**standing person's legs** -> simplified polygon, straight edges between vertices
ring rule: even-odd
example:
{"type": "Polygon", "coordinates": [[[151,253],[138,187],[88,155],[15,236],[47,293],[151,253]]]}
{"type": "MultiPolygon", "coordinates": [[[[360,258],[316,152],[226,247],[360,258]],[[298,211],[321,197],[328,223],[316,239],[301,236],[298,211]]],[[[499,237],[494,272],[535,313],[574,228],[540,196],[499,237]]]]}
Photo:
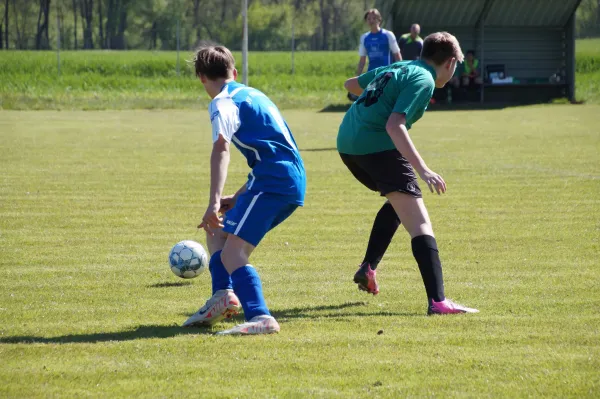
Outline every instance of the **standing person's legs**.
{"type": "Polygon", "coordinates": [[[241,195],[232,211],[227,213],[224,222],[224,231],[229,233],[221,253],[221,260],[225,269],[230,276],[233,289],[243,308],[247,322],[218,334],[261,334],[278,332],[280,328],[278,323],[271,315],[264,299],[261,280],[257,271],[250,263],[249,259],[253,251],[267,233],[290,216],[298,205],[290,204],[279,196],[266,193],[248,191],[241,195]]]}
{"type": "Polygon", "coordinates": [[[270,315],[263,296],[261,280],[257,272],[248,260],[254,249],[266,234],[270,230],[290,216],[297,206],[288,204],[277,197],[269,194],[248,191],[239,197],[235,206],[224,215],[224,228],[216,231],[214,235],[207,234],[207,245],[211,253],[210,268],[213,286],[213,297],[200,310],[184,323],[184,326],[197,325],[209,325],[237,313],[241,306],[244,310],[245,317],[248,322],[222,333],[229,334],[259,334],[279,331],[279,325],[270,315]]]}
{"type": "Polygon", "coordinates": [[[416,198],[407,194],[399,192],[390,192],[386,196],[403,222],[405,228],[410,235],[413,254],[418,264],[425,286],[428,298],[432,299],[438,302],[445,300],[442,267],[435,238],[428,213],[422,198],[416,198]]]}
{"type": "Polygon", "coordinates": [[[379,293],[379,287],[376,278],[376,270],[401,222],[390,203],[387,200],[377,214],[374,221],[370,235],[367,248],[364,259],[354,277],[354,281],[360,290],[376,295],[379,293]]]}
{"type": "MultiPolygon", "coordinates": [[[[421,195],[415,176],[407,160],[396,150],[389,150],[365,155],[356,155],[340,154],[343,161],[356,179],[369,189],[384,195],[389,192],[400,190],[416,196],[421,195]]],[[[364,259],[354,277],[354,282],[357,283],[359,289],[375,295],[379,294],[379,288],[376,278],[376,269],[387,249],[401,222],[392,205],[387,200],[375,217],[364,259]]]]}
{"type": "Polygon", "coordinates": [[[376,215],[371,231],[366,252],[362,263],[370,266],[372,270],[376,269],[387,249],[392,239],[401,223],[401,221],[390,202],[386,201],[376,215]]]}
{"type": "Polygon", "coordinates": [[[231,278],[233,289],[240,301],[244,310],[244,317],[249,321],[258,316],[271,316],[267,307],[262,290],[262,283],[257,271],[249,262],[249,258],[255,247],[237,235],[230,234],[221,253],[222,262],[231,278]]]}
{"type": "MultiPolygon", "coordinates": [[[[354,276],[353,280],[357,284],[359,289],[375,295],[379,294],[379,287],[376,280],[376,268],[388,247],[400,223],[399,219],[390,204],[386,202],[377,214],[371,231],[367,248],[363,261],[354,276]]],[[[376,182],[372,178],[368,172],[361,165],[360,160],[363,156],[358,156],[340,153],[341,159],[356,179],[366,187],[373,191],[378,191],[376,182]]]]}
{"type": "Polygon", "coordinates": [[[428,314],[478,313],[478,310],[462,306],[450,300],[445,297],[442,267],[436,240],[428,213],[422,198],[418,198],[399,192],[390,192],[386,196],[398,214],[411,238],[412,251],[420,270],[428,298],[428,314]]]}
{"type": "MultiPolygon", "coordinates": [[[[374,245],[368,253],[378,255],[368,258],[378,260],[382,256],[401,221],[411,236],[413,254],[419,266],[429,300],[428,314],[477,312],[476,310],[461,306],[445,298],[442,268],[436,242],[428,213],[423,201],[416,174],[408,161],[396,149],[381,152],[364,155],[356,155],[340,154],[344,162],[357,180],[370,189],[379,192],[387,198],[396,215],[394,216],[386,203],[379,212],[373,227],[372,238],[381,232],[379,245],[374,245]]],[[[375,276],[376,271],[364,262],[354,276],[354,280],[360,289],[376,295],[379,291],[375,276]]]]}
{"type": "Polygon", "coordinates": [[[183,324],[184,327],[201,326],[210,326],[226,318],[230,318],[238,314],[242,307],[239,299],[233,290],[233,283],[230,275],[223,264],[222,257],[222,251],[225,246],[228,239],[228,234],[221,229],[213,230],[213,234],[207,234],[207,246],[210,254],[209,269],[211,275],[212,289],[212,295],[200,309],[186,320],[183,324]]]}
{"type": "Polygon", "coordinates": [[[208,250],[211,256],[209,264],[209,270],[211,275],[212,287],[212,295],[221,290],[232,290],[233,288],[230,275],[225,268],[221,259],[222,250],[227,240],[228,234],[221,229],[215,231],[213,235],[207,233],[206,238],[208,250]]]}

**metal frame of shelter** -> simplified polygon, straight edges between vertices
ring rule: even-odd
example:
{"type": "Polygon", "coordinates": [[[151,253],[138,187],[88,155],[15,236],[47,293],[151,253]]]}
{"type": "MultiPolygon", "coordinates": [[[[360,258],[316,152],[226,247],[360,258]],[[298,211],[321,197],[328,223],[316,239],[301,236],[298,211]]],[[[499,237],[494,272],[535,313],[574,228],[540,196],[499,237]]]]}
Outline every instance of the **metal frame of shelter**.
{"type": "Polygon", "coordinates": [[[487,65],[496,64],[506,65],[507,75],[514,76],[519,83],[502,85],[483,84],[480,101],[499,101],[512,102],[528,98],[532,102],[545,98],[568,97],[572,102],[575,98],[575,12],[582,0],[377,0],[375,5],[381,12],[387,26],[398,35],[408,31],[411,24],[420,23],[423,34],[444,30],[456,35],[464,51],[471,49],[476,51],[483,74],[487,65]],[[551,76],[560,76],[560,81],[550,81],[551,76]]]}

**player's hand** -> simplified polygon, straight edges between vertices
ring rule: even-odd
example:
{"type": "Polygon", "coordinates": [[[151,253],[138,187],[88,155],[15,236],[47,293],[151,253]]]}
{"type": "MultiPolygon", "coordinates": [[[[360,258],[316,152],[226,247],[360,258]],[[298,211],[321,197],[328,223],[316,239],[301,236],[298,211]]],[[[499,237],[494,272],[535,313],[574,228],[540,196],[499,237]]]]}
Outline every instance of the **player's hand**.
{"type": "Polygon", "coordinates": [[[427,168],[422,169],[424,170],[419,171],[420,176],[427,184],[431,192],[434,193],[434,188],[438,195],[441,195],[441,193],[445,193],[447,188],[445,182],[441,176],[427,168]]]}
{"type": "Polygon", "coordinates": [[[221,198],[219,213],[222,214],[226,213],[228,211],[234,207],[237,200],[237,197],[234,195],[228,195],[230,196],[225,196],[221,198]]]}
{"type": "Polygon", "coordinates": [[[210,204],[207,209],[202,219],[202,222],[196,227],[204,229],[204,230],[213,237],[216,229],[224,227],[223,222],[223,218],[219,216],[219,210],[221,206],[220,204],[210,204]]]}

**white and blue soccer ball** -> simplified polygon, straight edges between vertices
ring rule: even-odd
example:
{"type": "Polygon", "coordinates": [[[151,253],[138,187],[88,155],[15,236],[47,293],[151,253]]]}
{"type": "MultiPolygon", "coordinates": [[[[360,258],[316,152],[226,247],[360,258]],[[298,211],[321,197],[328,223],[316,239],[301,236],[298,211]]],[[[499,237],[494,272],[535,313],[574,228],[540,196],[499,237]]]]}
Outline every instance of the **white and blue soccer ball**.
{"type": "Polygon", "coordinates": [[[208,264],[208,256],[202,245],[194,241],[186,240],[178,243],[173,247],[169,254],[169,261],[171,270],[176,276],[187,279],[195,278],[196,277],[205,270],[208,264]]]}

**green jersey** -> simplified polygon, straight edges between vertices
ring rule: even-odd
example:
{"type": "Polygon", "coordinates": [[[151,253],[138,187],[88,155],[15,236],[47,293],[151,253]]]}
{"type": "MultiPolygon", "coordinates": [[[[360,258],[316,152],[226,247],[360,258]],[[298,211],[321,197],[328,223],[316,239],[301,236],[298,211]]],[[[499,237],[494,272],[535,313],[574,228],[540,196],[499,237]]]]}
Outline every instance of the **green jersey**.
{"type": "Polygon", "coordinates": [[[414,123],[421,118],[429,103],[435,87],[436,72],[433,68],[422,61],[402,61],[393,64],[375,69],[359,76],[358,83],[365,90],[357,101],[353,104],[346,114],[340,126],[337,139],[337,147],[339,152],[351,155],[364,155],[394,149],[394,145],[386,130],[386,123],[391,114],[396,113],[405,114],[407,130],[414,123]]]}

